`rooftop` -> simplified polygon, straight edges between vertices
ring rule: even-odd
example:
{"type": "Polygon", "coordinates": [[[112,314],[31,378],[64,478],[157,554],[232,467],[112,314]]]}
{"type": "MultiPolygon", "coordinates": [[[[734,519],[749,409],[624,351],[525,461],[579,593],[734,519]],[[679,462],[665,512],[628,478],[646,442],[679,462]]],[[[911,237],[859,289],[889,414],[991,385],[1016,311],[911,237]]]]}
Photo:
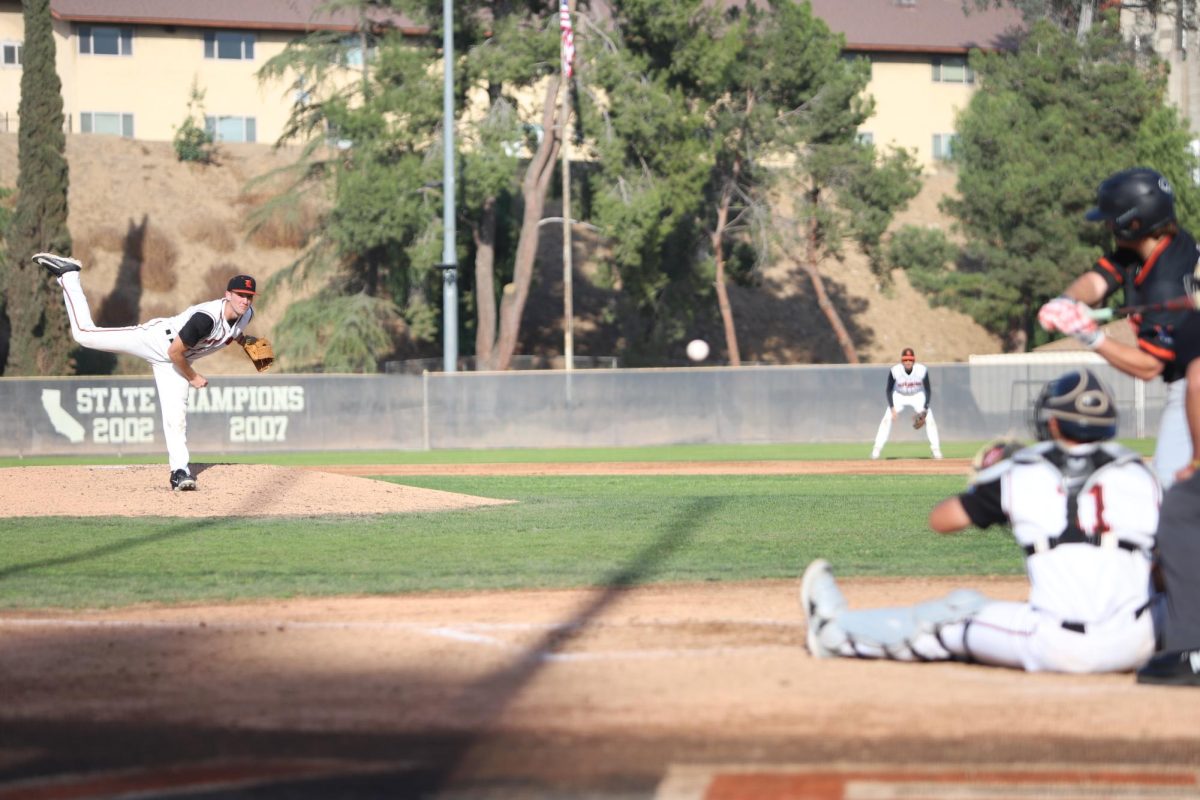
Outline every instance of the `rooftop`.
{"type": "Polygon", "coordinates": [[[1020,13],[1008,7],[963,13],[963,0],[811,0],[814,14],[824,20],[832,30],[845,34],[848,50],[860,52],[917,52],[963,54],[974,48],[986,50],[1006,50],[1015,48],[1014,31],[1023,27],[1020,13]]]}
{"type": "MultiPolygon", "coordinates": [[[[51,13],[55,19],[79,23],[161,25],[262,30],[312,31],[319,30],[353,31],[357,29],[358,19],[354,13],[342,10],[332,13],[318,11],[325,0],[51,0],[51,13]]],[[[407,33],[426,33],[429,27],[416,24],[399,13],[387,11],[377,11],[371,14],[373,21],[392,25],[407,33]]]]}

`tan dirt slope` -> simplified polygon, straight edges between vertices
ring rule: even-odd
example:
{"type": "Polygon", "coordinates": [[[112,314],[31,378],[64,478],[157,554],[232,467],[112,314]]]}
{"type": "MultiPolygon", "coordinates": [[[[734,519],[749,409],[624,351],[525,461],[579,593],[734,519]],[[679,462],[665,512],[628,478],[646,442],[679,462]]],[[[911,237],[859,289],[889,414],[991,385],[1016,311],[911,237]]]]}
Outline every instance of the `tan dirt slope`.
{"type": "MultiPolygon", "coordinates": [[[[170,143],[135,141],[111,137],[72,135],[66,140],[70,171],[70,227],[77,255],[86,262],[85,288],[95,311],[109,304],[103,324],[128,324],[177,311],[218,295],[227,276],[243,270],[263,281],[296,259],[296,249],[259,247],[247,241],[244,220],[266,193],[262,188],[247,189],[248,180],[293,162],[297,151],[261,145],[224,144],[215,167],[179,163],[170,143]],[[164,281],[143,280],[139,286],[117,285],[123,249],[134,237],[164,236],[175,253],[173,287],[162,288],[164,281]]],[[[970,354],[1000,352],[1000,343],[963,314],[931,307],[897,272],[893,287],[881,287],[860,255],[850,254],[844,262],[831,262],[825,269],[828,288],[855,337],[863,362],[892,363],[902,347],[913,346],[924,362],[964,361],[970,354]]],[[[844,359],[815,303],[807,280],[795,265],[782,263],[765,270],[760,287],[733,289],[732,298],[744,360],[768,363],[840,363],[844,359]]],[[[530,353],[561,353],[561,228],[546,224],[540,250],[540,270],[526,312],[528,334],[520,349],[530,353]]],[[[578,246],[576,260],[577,355],[614,355],[619,344],[601,335],[588,339],[586,332],[601,326],[587,300],[602,296],[587,281],[586,248],[578,246]]],[[[935,174],[896,222],[947,227],[937,208],[938,200],[955,185],[952,172],[935,174]]],[[[263,298],[252,333],[268,336],[294,293],[263,298]]],[[[0,134],[0,186],[16,186],[16,134],[0,134]]],[[[253,370],[241,353],[230,350],[205,360],[211,374],[247,373],[253,370]]],[[[714,345],[714,361],[724,357],[719,330],[704,333],[714,345]]],[[[140,363],[121,361],[118,372],[143,372],[140,363]]],[[[426,355],[439,358],[442,343],[434,342],[426,355]]],[[[473,342],[460,340],[461,351],[468,352],[473,342]]]]}

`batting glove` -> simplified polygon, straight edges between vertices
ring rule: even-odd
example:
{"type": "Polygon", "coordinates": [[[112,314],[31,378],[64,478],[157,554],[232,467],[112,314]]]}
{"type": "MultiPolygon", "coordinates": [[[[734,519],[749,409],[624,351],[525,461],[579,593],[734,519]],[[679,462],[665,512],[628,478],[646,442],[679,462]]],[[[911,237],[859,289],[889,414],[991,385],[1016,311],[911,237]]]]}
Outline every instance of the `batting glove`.
{"type": "Polygon", "coordinates": [[[1068,334],[1085,334],[1097,331],[1097,324],[1089,315],[1090,308],[1085,304],[1064,296],[1060,296],[1043,305],[1038,314],[1038,320],[1042,327],[1049,332],[1058,331],[1068,334]]]}

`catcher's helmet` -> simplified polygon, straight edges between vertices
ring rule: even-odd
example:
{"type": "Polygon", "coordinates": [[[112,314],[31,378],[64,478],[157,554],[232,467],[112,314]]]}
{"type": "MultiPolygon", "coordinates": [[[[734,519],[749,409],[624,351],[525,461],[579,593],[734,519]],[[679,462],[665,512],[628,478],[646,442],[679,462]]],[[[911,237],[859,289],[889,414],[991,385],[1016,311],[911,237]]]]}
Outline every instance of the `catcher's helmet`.
{"type": "Polygon", "coordinates": [[[1092,371],[1082,368],[1063,375],[1047,384],[1041,392],[1034,406],[1032,424],[1037,438],[1043,442],[1052,438],[1049,428],[1049,420],[1056,419],[1061,436],[1076,442],[1094,442],[1115,438],[1118,421],[1116,404],[1112,394],[1092,371]]]}
{"type": "Polygon", "coordinates": [[[1145,237],[1175,219],[1174,194],[1169,182],[1163,175],[1152,169],[1139,167],[1115,173],[1100,184],[1097,191],[1096,207],[1089,210],[1085,215],[1088,220],[1111,222],[1116,239],[1131,240],[1145,237]]]}

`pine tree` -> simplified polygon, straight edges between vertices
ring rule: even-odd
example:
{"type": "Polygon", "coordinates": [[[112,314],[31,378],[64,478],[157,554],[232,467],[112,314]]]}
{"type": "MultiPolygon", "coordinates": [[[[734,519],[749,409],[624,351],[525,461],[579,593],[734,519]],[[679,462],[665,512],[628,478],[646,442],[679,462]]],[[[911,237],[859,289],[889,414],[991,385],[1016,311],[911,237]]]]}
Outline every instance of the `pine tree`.
{"type": "Polygon", "coordinates": [[[10,229],[3,277],[9,333],[5,375],[53,375],[70,373],[73,345],[59,292],[43,268],[29,261],[32,254],[43,251],[69,254],[72,242],[67,228],[68,170],[65,154],[61,84],[56,69],[49,0],[24,0],[25,35],[19,113],[17,202],[10,229]]]}

